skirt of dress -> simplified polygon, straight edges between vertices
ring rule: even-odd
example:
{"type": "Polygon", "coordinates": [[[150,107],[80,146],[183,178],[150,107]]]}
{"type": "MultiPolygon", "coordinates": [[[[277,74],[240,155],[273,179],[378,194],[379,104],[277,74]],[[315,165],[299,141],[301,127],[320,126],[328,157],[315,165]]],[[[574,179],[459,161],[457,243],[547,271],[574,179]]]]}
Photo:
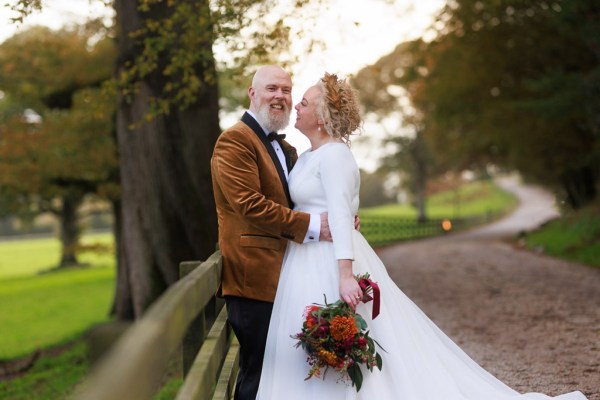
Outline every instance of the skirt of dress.
{"type": "Polygon", "coordinates": [[[339,300],[338,269],[331,243],[321,242],[298,245],[290,242],[284,260],[270,325],[259,391],[257,400],[300,400],[315,399],[334,400],[365,399],[388,400],[513,400],[537,399],[586,400],[582,392],[573,392],[554,397],[536,393],[520,394],[497,379],[477,364],[434,324],[392,281],[380,259],[359,232],[355,232],[353,239],[355,258],[353,269],[355,274],[369,273],[374,281],[378,283],[381,293],[380,316],[371,320],[372,303],[360,304],[356,309],[367,322],[370,334],[387,352],[381,352],[384,369],[371,372],[363,368],[364,381],[359,393],[348,382],[340,381],[338,373],[331,368],[322,378],[305,379],[309,370],[305,350],[293,346],[297,342],[291,336],[301,331],[304,309],[314,303],[324,304],[324,295],[329,303],[339,300]]]}

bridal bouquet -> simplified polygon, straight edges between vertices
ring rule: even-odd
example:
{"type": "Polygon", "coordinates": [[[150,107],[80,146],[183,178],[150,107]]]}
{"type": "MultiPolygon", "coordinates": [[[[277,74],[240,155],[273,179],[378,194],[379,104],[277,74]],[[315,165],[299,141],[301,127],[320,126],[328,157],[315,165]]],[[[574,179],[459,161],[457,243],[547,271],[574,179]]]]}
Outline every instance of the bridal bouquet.
{"type": "MultiPolygon", "coordinates": [[[[364,364],[368,370],[372,372],[374,367],[382,370],[382,358],[375,348],[375,344],[384,350],[369,334],[365,320],[341,299],[329,305],[325,297],[325,305],[315,304],[306,307],[301,331],[291,337],[298,340],[294,347],[302,347],[308,354],[307,360],[310,366],[310,370],[305,380],[315,377],[320,377],[322,368],[326,371],[331,367],[340,373],[343,380],[349,379],[358,392],[362,386],[363,376],[359,364],[364,364]]],[[[374,300],[373,313],[373,319],[379,314],[379,289],[376,283],[371,281],[368,273],[360,276],[355,276],[363,292],[362,303],[374,300]]]]}

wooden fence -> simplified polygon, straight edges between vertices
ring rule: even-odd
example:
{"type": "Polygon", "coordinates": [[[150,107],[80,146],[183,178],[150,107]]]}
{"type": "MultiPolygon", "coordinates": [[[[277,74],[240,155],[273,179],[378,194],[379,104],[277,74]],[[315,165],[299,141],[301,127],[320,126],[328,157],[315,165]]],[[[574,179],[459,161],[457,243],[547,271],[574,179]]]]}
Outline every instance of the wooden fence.
{"type": "Polygon", "coordinates": [[[138,400],[151,399],[160,388],[169,361],[183,345],[184,382],[177,395],[176,400],[200,399],[231,399],[238,368],[239,346],[226,321],[226,312],[222,301],[216,300],[214,294],[219,284],[221,275],[221,254],[218,250],[205,262],[188,262],[180,264],[180,273],[183,278],[173,285],[150,307],[146,313],[127,330],[95,368],[75,393],[74,398],[78,400],[113,400],[117,399],[138,400]]]}
{"type": "Polygon", "coordinates": [[[415,219],[401,218],[386,216],[361,216],[361,232],[373,247],[399,241],[423,238],[440,235],[460,230],[467,229],[474,226],[490,222],[498,218],[502,213],[498,211],[491,211],[483,214],[462,218],[443,218],[429,219],[425,221],[418,221],[415,219]]]}

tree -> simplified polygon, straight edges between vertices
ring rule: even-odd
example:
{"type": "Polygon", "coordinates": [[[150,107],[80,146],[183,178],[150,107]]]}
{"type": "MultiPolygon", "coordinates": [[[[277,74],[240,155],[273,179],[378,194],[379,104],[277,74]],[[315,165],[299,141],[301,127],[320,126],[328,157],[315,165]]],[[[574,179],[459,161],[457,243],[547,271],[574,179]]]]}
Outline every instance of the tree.
{"type": "Polygon", "coordinates": [[[143,2],[116,0],[118,38],[117,77],[125,77],[131,85],[130,92],[121,92],[118,98],[116,126],[120,159],[122,194],[122,220],[118,220],[118,274],[115,304],[115,312],[118,317],[126,319],[138,316],[171,284],[178,280],[178,264],[183,260],[204,259],[215,250],[217,236],[213,200],[210,189],[210,172],[207,167],[214,143],[220,131],[218,121],[218,90],[215,66],[212,53],[213,25],[206,2],[168,2],[178,4],[179,8],[163,2],[143,2]],[[196,88],[185,96],[185,86],[174,104],[164,101],[166,92],[177,91],[170,80],[196,88]],[[180,70],[170,66],[182,62],[180,70]]]}
{"type": "Polygon", "coordinates": [[[97,86],[111,75],[111,62],[114,52],[110,42],[102,41],[90,44],[91,37],[99,32],[85,28],[77,30],[65,30],[54,32],[44,28],[34,28],[13,37],[0,46],[0,70],[5,78],[0,81],[0,87],[5,93],[3,113],[0,123],[0,190],[4,210],[30,215],[42,212],[51,212],[59,218],[62,250],[59,266],[77,264],[77,253],[79,235],[77,209],[87,194],[115,192],[114,184],[109,177],[117,167],[114,139],[111,134],[113,107],[97,86]],[[26,120],[27,113],[35,115],[36,120],[26,120]]]}
{"type": "Polygon", "coordinates": [[[392,54],[383,57],[374,64],[361,69],[353,80],[353,85],[360,91],[360,98],[366,112],[374,116],[383,127],[392,119],[396,122],[394,130],[384,141],[388,144],[395,144],[396,151],[382,159],[381,171],[401,171],[405,179],[405,183],[418,211],[418,221],[426,221],[426,186],[429,175],[433,172],[433,160],[424,137],[426,130],[433,128],[425,124],[426,105],[418,102],[418,96],[423,87],[421,71],[424,60],[419,52],[412,50],[421,43],[417,41],[399,45],[392,54]]]}
{"type": "Polygon", "coordinates": [[[597,21],[600,15],[600,8],[592,2],[577,0],[566,2],[524,1],[488,1],[460,0],[451,2],[439,16],[441,29],[437,38],[426,46],[426,57],[430,58],[422,101],[432,104],[427,119],[429,124],[440,126],[430,138],[439,154],[453,147],[453,161],[456,166],[461,158],[481,167],[490,162],[518,170],[526,177],[561,191],[574,209],[596,198],[600,173],[600,134],[598,89],[600,85],[600,29],[597,21]]]}
{"type": "Polygon", "coordinates": [[[600,174],[600,102],[598,92],[600,85],[600,27],[597,23],[600,9],[595,3],[582,0],[548,2],[537,0],[452,0],[439,14],[436,22],[437,36],[431,43],[421,39],[399,45],[392,53],[378,61],[370,72],[378,81],[373,86],[371,104],[382,104],[384,112],[388,112],[397,92],[395,85],[404,88],[418,118],[424,140],[435,155],[438,168],[459,170],[466,169],[485,169],[488,163],[520,171],[525,177],[562,192],[572,207],[580,207],[597,197],[600,174]]]}
{"type": "Polygon", "coordinates": [[[385,186],[386,180],[386,175],[378,171],[368,172],[361,169],[360,172],[360,207],[371,207],[390,203],[396,201],[387,191],[385,186]]]}

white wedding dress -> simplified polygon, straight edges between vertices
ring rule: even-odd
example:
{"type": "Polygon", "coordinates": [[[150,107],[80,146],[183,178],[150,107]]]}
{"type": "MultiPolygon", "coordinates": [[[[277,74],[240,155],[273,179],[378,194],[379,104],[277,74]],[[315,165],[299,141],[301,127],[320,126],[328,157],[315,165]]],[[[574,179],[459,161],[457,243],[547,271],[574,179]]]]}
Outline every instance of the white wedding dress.
{"type": "MultiPolygon", "coordinates": [[[[315,213],[328,212],[330,228],[334,241],[303,244],[289,243],[284,260],[270,324],[260,385],[257,400],[335,400],[358,399],[381,400],[502,400],[551,399],[552,397],[536,393],[520,394],[497,379],[477,364],[434,324],[395,284],[388,275],[385,267],[361,234],[353,228],[354,216],[358,210],[359,172],[349,147],[342,143],[331,143],[301,154],[289,177],[290,192],[297,210],[315,213]],[[325,294],[329,303],[339,299],[337,258],[354,258],[353,271],[356,275],[368,272],[381,289],[381,313],[376,319],[371,320],[372,302],[358,305],[357,310],[367,321],[371,336],[387,351],[382,353],[383,369],[370,372],[363,367],[364,384],[358,393],[350,384],[339,380],[339,374],[330,368],[324,378],[305,379],[309,370],[304,349],[293,347],[296,342],[291,336],[299,332],[302,326],[304,308],[313,303],[323,304],[325,294]]],[[[582,392],[572,392],[553,398],[563,400],[586,400],[582,392]]]]}

